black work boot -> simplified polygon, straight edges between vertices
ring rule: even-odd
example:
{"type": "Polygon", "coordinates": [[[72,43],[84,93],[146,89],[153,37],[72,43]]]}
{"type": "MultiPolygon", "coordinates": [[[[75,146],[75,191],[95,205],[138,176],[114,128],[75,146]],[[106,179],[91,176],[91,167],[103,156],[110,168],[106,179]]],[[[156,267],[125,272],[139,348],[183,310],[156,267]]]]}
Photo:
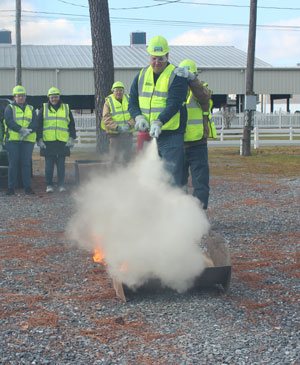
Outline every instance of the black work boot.
{"type": "Polygon", "coordinates": [[[15,194],[15,192],[13,188],[8,188],[7,193],[6,191],[6,195],[10,196],[15,194]]]}
{"type": "Polygon", "coordinates": [[[25,194],[30,195],[34,195],[35,193],[32,189],[31,187],[27,187],[26,189],[25,187],[25,194]]]}

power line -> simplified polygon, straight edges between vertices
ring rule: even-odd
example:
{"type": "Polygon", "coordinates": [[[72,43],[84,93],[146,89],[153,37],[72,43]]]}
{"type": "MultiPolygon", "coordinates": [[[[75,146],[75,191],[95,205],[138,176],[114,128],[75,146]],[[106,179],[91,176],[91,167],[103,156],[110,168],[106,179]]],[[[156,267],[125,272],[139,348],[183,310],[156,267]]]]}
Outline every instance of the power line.
{"type": "MultiPolygon", "coordinates": [[[[182,0],[172,0],[170,1],[158,4],[152,5],[147,5],[134,7],[110,8],[108,9],[110,10],[136,10],[150,8],[167,5],[180,2],[182,0]]],[[[58,0],[56,1],[70,5],[79,7],[88,8],[88,6],[76,4],[68,1],[62,0],[58,0]]],[[[165,0],[162,0],[163,1],[165,0]]]]}
{"type": "MultiPolygon", "coordinates": [[[[164,3],[162,3],[154,5],[147,5],[135,7],[109,8],[109,10],[136,10],[149,8],[161,6],[175,4],[173,3],[182,4],[186,4],[200,6],[211,6],[222,7],[245,8],[250,8],[250,6],[248,5],[233,4],[211,3],[199,3],[190,1],[174,0],[152,0],[155,1],[164,1],[164,3]]],[[[258,9],[279,10],[295,10],[299,12],[300,8],[283,7],[267,6],[257,6],[258,9]]],[[[86,5],[82,5],[63,0],[56,0],[62,3],[74,6],[85,8],[89,8],[90,7],[86,5]]]]}
{"type": "MultiPolygon", "coordinates": [[[[182,0],[173,0],[171,1],[170,1],[154,5],[143,6],[137,7],[118,8],[110,8],[110,10],[133,10],[149,8],[161,6],[168,5],[175,3],[178,3],[182,0]]],[[[158,0],[160,1],[162,0],[158,0]]]]}
{"type": "MultiPolygon", "coordinates": [[[[250,24],[224,23],[216,23],[202,22],[180,21],[172,21],[153,19],[128,18],[110,17],[112,22],[124,22],[128,23],[129,22],[142,23],[142,24],[146,23],[150,23],[153,25],[157,25],[164,26],[162,25],[175,26],[181,26],[204,27],[233,27],[248,28],[250,24]]],[[[300,26],[295,26],[273,25],[257,25],[258,28],[262,28],[268,30],[287,30],[300,31],[300,26]]]]}
{"type": "MultiPolygon", "coordinates": [[[[248,8],[251,6],[247,5],[230,4],[212,3],[199,3],[188,1],[184,1],[180,0],[176,3],[183,4],[188,4],[198,6],[212,6],[225,7],[244,8],[248,8]]],[[[300,10],[300,8],[281,7],[267,6],[257,6],[257,8],[263,9],[282,10],[300,10]]],[[[167,4],[171,4],[173,3],[172,1],[164,0],[167,4]]],[[[152,0],[155,1],[163,1],[161,0],[152,0]]]]}
{"type": "MultiPolygon", "coordinates": [[[[227,23],[217,23],[203,22],[181,21],[174,20],[174,21],[159,19],[128,18],[110,17],[112,23],[136,23],[156,25],[163,26],[182,26],[180,27],[188,26],[196,28],[207,27],[219,28],[221,27],[244,28],[248,28],[249,24],[227,23]]],[[[36,19],[33,15],[28,14],[42,14],[40,18],[52,19],[58,16],[65,16],[69,17],[68,20],[81,21],[89,20],[89,15],[82,15],[67,13],[55,13],[47,12],[31,11],[27,11],[23,10],[22,13],[26,13],[23,16],[23,21],[29,18],[36,19]]],[[[257,25],[257,28],[261,28],[267,30],[277,30],[296,31],[300,31],[300,26],[295,26],[273,25],[263,25],[257,25]]],[[[14,17],[14,15],[9,15],[0,15],[0,18],[14,17]]],[[[14,12],[14,10],[0,10],[0,12],[14,12]]]]}
{"type": "Polygon", "coordinates": [[[69,1],[60,0],[56,0],[62,3],[65,3],[66,4],[75,6],[85,8],[89,8],[89,6],[85,5],[81,5],[69,2],[69,1]]]}

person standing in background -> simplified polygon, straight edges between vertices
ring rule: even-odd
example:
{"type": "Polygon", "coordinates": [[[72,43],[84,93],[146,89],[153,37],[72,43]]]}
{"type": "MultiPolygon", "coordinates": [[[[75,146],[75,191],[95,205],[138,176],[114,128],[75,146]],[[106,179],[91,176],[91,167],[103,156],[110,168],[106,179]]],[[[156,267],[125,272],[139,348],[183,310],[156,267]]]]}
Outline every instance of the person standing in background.
{"type": "Polygon", "coordinates": [[[102,115],[101,128],[105,130],[109,138],[109,145],[111,161],[113,163],[128,163],[132,157],[133,135],[135,122],[130,116],[128,109],[129,95],[124,93],[125,87],[123,83],[118,81],[112,85],[111,94],[105,98],[102,115]]]}
{"type": "Polygon", "coordinates": [[[13,88],[13,103],[7,106],[4,113],[5,145],[8,156],[9,165],[8,170],[8,186],[7,195],[14,195],[19,166],[19,162],[21,162],[21,170],[23,185],[25,189],[25,194],[31,195],[35,194],[31,187],[32,159],[32,154],[34,146],[36,140],[37,120],[36,114],[33,107],[26,102],[26,91],[24,87],[20,85],[18,85],[13,88]]]}
{"type": "Polygon", "coordinates": [[[75,122],[72,113],[68,104],[63,103],[60,99],[60,93],[59,89],[55,87],[51,87],[48,91],[49,102],[43,104],[43,107],[39,110],[38,117],[37,143],[40,148],[40,155],[45,157],[45,166],[46,192],[50,193],[54,192],[53,181],[54,167],[56,164],[57,172],[57,183],[59,192],[63,192],[66,190],[64,185],[65,173],[65,160],[66,156],[70,156],[70,148],[74,147],[74,142],[76,138],[75,122]]]}

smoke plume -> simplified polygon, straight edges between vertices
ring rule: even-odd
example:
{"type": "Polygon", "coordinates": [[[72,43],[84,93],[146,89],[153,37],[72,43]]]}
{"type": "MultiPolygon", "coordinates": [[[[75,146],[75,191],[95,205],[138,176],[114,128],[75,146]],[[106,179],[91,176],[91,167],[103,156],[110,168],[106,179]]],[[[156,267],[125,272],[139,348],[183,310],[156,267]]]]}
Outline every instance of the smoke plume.
{"type": "Polygon", "coordinates": [[[105,257],[106,267],[111,276],[133,289],[137,288],[152,278],[157,278],[161,280],[162,284],[181,292],[191,287],[196,276],[200,275],[204,267],[204,257],[198,245],[203,235],[208,232],[209,224],[205,214],[200,207],[197,199],[170,185],[170,177],[163,167],[163,163],[157,152],[156,140],[152,140],[145,152],[138,155],[137,159],[128,167],[119,169],[108,175],[95,175],[84,185],[80,187],[75,196],[76,206],[76,212],[70,221],[67,229],[68,237],[81,247],[91,252],[99,248],[105,257]]]}

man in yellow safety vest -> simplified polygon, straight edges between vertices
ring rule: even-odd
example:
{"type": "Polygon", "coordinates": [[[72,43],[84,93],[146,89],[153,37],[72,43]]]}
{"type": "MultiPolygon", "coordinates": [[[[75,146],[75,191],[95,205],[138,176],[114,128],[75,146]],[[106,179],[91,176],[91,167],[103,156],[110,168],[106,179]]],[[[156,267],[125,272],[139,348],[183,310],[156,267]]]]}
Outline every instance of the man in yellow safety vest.
{"type": "MultiPolygon", "coordinates": [[[[166,39],[160,36],[155,36],[150,41],[147,50],[150,55],[150,65],[144,68],[136,75],[131,86],[129,106],[129,112],[136,122],[135,127],[137,131],[144,132],[149,130],[150,136],[157,139],[158,152],[164,161],[166,168],[173,177],[174,184],[180,186],[182,182],[184,133],[186,126],[187,114],[185,103],[188,83],[185,77],[176,76],[174,72],[175,66],[168,62],[169,51],[169,47],[166,39]]],[[[190,75],[194,78],[194,74],[190,75]]]]}
{"type": "MultiPolygon", "coordinates": [[[[212,106],[211,91],[196,76],[195,79],[189,82],[189,89],[187,97],[187,104],[188,118],[187,125],[184,137],[184,160],[183,185],[187,185],[190,169],[192,180],[192,185],[194,189],[193,195],[198,198],[202,205],[203,209],[207,209],[209,196],[209,169],[208,158],[207,137],[216,138],[216,133],[215,126],[209,117],[212,106]]],[[[188,58],[180,63],[179,68],[183,70],[179,71],[187,75],[191,72],[197,76],[197,68],[195,62],[188,58]]]]}
{"type": "Polygon", "coordinates": [[[111,163],[128,163],[132,156],[132,149],[133,141],[132,135],[134,131],[135,122],[130,116],[128,109],[129,99],[129,94],[124,93],[125,87],[123,83],[117,80],[112,86],[112,94],[106,97],[103,109],[101,125],[102,129],[106,130],[109,138],[109,144],[111,163]]]}

